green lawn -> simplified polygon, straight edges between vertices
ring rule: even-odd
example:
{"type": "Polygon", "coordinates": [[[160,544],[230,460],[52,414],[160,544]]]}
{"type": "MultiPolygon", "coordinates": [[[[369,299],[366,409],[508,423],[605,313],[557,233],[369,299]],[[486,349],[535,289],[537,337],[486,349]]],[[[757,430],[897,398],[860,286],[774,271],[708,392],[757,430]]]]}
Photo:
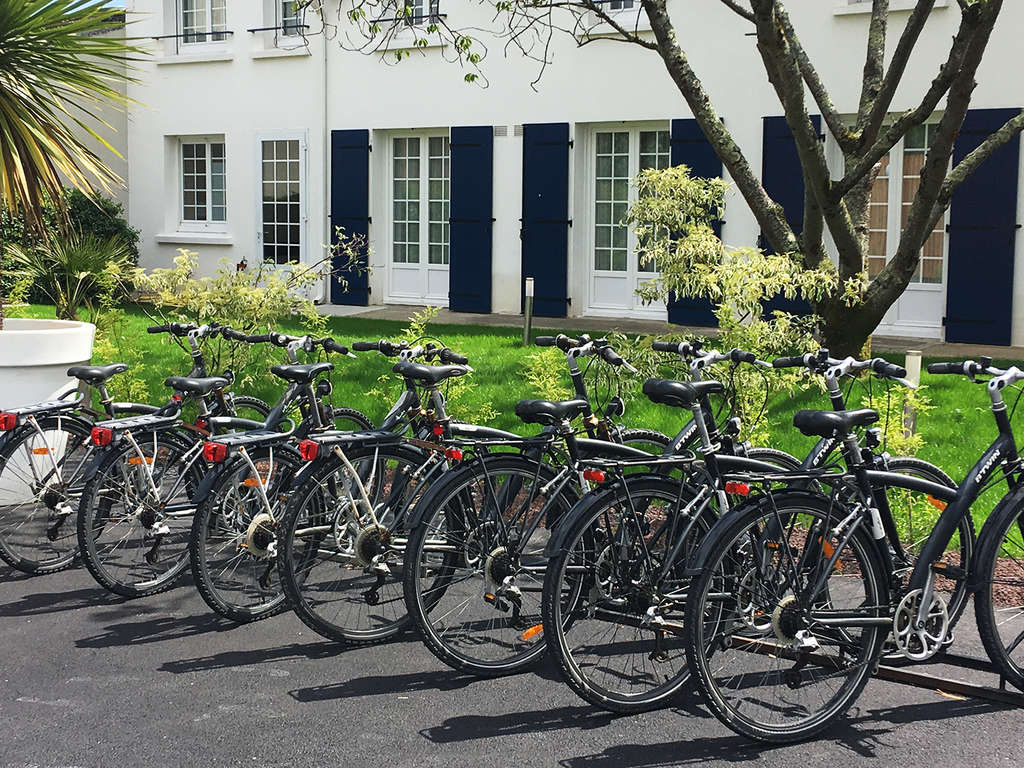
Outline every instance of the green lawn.
{"type": "MultiPolygon", "coordinates": [[[[926,443],[919,456],[939,465],[959,482],[994,436],[995,430],[984,388],[957,376],[924,376],[934,409],[919,419],[918,427],[926,443]]],[[[523,365],[529,351],[521,346],[521,329],[454,325],[430,325],[430,331],[455,350],[468,356],[475,371],[475,389],[468,395],[467,406],[488,401],[498,413],[493,426],[528,434],[532,429],[518,421],[512,411],[516,400],[537,396],[523,380],[523,365]]],[[[371,352],[352,360],[335,356],[334,404],[358,408],[379,423],[391,405],[390,399],[367,395],[368,390],[381,387],[377,379],[388,373],[394,361],[371,352]]],[[[152,402],[165,401],[168,392],[162,385],[164,376],[187,373],[190,361],[174,343],[144,333],[149,320],[140,310],[129,310],[129,332],[145,345],[145,379],[152,402]]],[[[829,403],[821,391],[807,390],[792,398],[779,396],[769,406],[766,415],[772,436],[772,445],[798,456],[804,456],[814,442],[792,429],[792,414],[799,408],[827,408],[829,403]]],[[[342,343],[398,336],[405,323],[392,321],[367,320],[354,317],[329,319],[330,332],[342,343]]],[[[655,405],[640,396],[631,401],[624,420],[629,426],[654,428],[671,435],[681,427],[686,415],[675,409],[655,405]]],[[[246,391],[272,402],[283,390],[280,380],[268,373],[246,391]]],[[[32,306],[19,314],[53,317],[52,307],[32,306]]],[[[302,329],[297,324],[280,330],[298,334],[302,329]]],[[[885,355],[892,362],[903,363],[901,355],[885,355]]],[[[979,505],[978,513],[991,507],[991,501],[979,505]]],[[[585,328],[596,335],[605,329],[585,328]]],[[[397,380],[390,391],[398,394],[397,380]]]]}

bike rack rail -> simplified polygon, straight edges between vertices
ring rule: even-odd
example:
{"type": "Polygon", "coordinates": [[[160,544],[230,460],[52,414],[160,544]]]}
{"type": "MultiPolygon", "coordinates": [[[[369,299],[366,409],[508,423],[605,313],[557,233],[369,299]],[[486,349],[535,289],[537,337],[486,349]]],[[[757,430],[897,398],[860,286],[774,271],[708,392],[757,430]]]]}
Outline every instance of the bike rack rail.
{"type": "Polygon", "coordinates": [[[1024,693],[1009,689],[1006,680],[990,661],[954,653],[944,653],[926,661],[904,667],[880,665],[874,676],[879,679],[920,688],[971,698],[1024,707],[1024,693]],[[989,673],[999,677],[998,687],[967,682],[919,672],[914,668],[928,665],[941,665],[989,673]]]}

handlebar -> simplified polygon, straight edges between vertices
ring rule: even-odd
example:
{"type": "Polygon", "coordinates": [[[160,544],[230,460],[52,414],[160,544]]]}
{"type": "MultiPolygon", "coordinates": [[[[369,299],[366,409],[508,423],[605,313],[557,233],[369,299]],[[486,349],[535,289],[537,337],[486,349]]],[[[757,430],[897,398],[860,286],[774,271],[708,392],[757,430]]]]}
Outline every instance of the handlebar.
{"type": "Polygon", "coordinates": [[[543,347],[548,347],[557,346],[562,352],[567,352],[571,349],[581,346],[581,340],[569,337],[564,334],[559,334],[556,336],[540,336],[535,339],[535,345],[543,347]]]}
{"type": "Polygon", "coordinates": [[[356,341],[350,347],[355,351],[363,352],[372,351],[376,351],[388,357],[397,357],[403,350],[408,349],[408,343],[403,341],[398,344],[382,339],[374,342],[366,341],[356,341]]]}
{"type": "Polygon", "coordinates": [[[653,351],[677,354],[684,358],[690,358],[695,356],[701,352],[702,344],[698,341],[688,342],[653,341],[652,345],[653,351]]]}

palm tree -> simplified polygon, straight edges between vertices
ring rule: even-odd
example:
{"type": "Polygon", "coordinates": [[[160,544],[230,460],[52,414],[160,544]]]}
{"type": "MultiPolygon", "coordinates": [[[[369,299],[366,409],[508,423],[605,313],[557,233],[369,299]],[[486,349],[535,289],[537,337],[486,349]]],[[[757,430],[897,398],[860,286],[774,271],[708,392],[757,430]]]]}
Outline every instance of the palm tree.
{"type": "MultiPolygon", "coordinates": [[[[39,228],[43,206],[48,201],[63,213],[65,183],[88,193],[99,190],[108,192],[122,181],[88,145],[89,136],[117,154],[115,149],[92,126],[111,126],[100,116],[104,108],[121,107],[127,101],[116,85],[132,79],[126,69],[144,51],[123,40],[102,35],[114,26],[114,10],[95,0],[0,0],[0,204],[25,217],[28,226],[39,228]]],[[[0,330],[3,317],[3,298],[0,294],[0,330]]]]}

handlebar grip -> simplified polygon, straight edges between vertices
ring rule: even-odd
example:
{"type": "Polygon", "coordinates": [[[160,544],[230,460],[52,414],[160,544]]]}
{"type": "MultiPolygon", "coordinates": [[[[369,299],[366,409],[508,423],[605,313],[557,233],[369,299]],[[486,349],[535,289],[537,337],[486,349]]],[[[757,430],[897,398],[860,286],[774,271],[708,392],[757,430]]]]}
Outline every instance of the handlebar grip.
{"type": "Polygon", "coordinates": [[[800,367],[805,365],[805,356],[802,355],[798,356],[781,357],[772,361],[772,366],[775,368],[800,367]]]}
{"type": "Polygon", "coordinates": [[[611,347],[602,347],[600,354],[603,360],[614,366],[622,366],[625,362],[623,358],[611,347]]]}
{"type": "Polygon", "coordinates": [[[733,349],[730,353],[730,357],[733,362],[742,363],[755,364],[757,360],[756,356],[751,352],[738,349],[733,349]]]}
{"type": "Polygon", "coordinates": [[[153,326],[149,326],[146,331],[151,334],[169,333],[171,329],[169,325],[157,325],[153,326]]]}
{"type": "Polygon", "coordinates": [[[872,363],[872,370],[877,374],[890,378],[905,378],[907,373],[904,367],[888,362],[880,358],[876,358],[872,363]]]}
{"type": "Polygon", "coordinates": [[[939,362],[928,364],[927,369],[929,374],[964,374],[964,364],[961,362],[956,363],[952,362],[939,362]]]}
{"type": "Polygon", "coordinates": [[[444,349],[440,354],[440,358],[445,364],[466,365],[468,364],[468,357],[454,352],[449,349],[444,349]]]}
{"type": "Polygon", "coordinates": [[[652,346],[653,350],[658,352],[675,353],[679,351],[679,344],[675,342],[663,341],[653,341],[652,346]]]}
{"type": "Polygon", "coordinates": [[[555,346],[556,341],[555,337],[551,336],[537,336],[534,342],[536,346],[543,347],[551,347],[555,346]]]}
{"type": "Polygon", "coordinates": [[[335,352],[342,355],[348,355],[348,349],[333,339],[325,339],[323,342],[323,346],[325,350],[335,352]]]}
{"type": "Polygon", "coordinates": [[[357,341],[352,343],[351,348],[355,351],[363,352],[370,351],[375,351],[379,349],[380,342],[357,341]]]}
{"type": "Polygon", "coordinates": [[[245,334],[230,327],[225,327],[220,330],[222,336],[227,339],[245,342],[250,338],[245,334]]]}
{"type": "Polygon", "coordinates": [[[571,349],[580,346],[581,344],[580,340],[569,337],[564,334],[558,334],[555,338],[555,345],[564,352],[567,352],[571,349]]]}
{"type": "Polygon", "coordinates": [[[252,335],[244,337],[247,343],[269,343],[272,341],[271,334],[262,334],[258,335],[252,335]]]}

